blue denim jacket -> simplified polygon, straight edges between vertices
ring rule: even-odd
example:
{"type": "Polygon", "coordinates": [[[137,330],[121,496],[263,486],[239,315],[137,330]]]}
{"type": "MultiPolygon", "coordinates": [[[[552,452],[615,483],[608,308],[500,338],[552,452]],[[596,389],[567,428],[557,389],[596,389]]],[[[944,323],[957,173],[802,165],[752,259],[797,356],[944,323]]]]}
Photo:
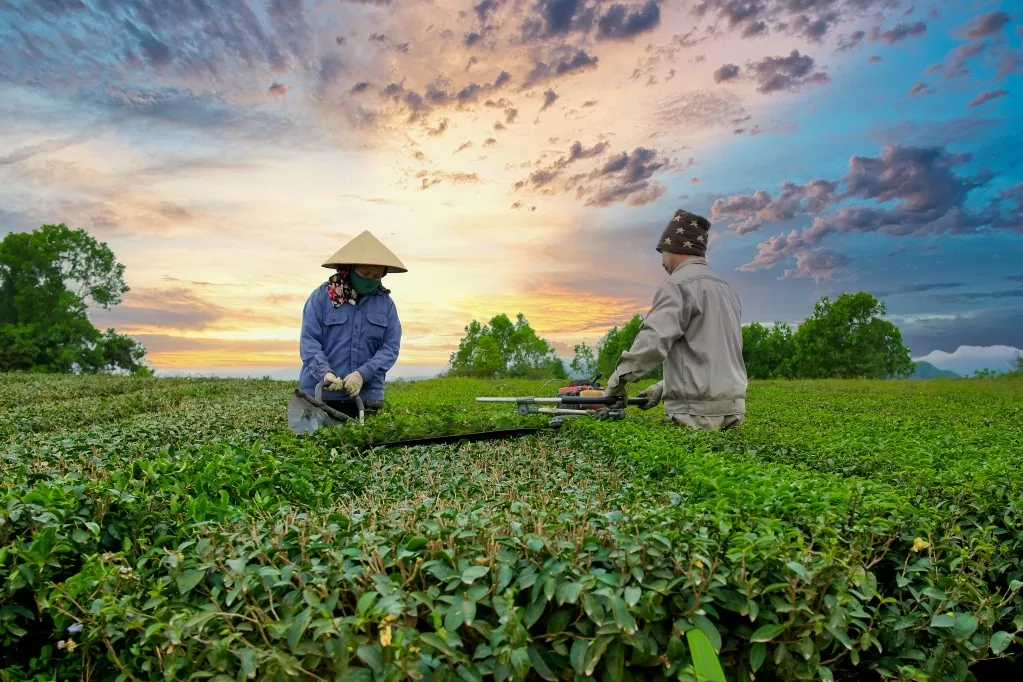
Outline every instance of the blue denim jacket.
{"type": "MultiPolygon", "coordinates": [[[[332,372],[341,379],[353,371],[359,371],[365,381],[359,395],[364,399],[382,400],[386,372],[392,368],[398,356],[401,336],[401,327],[395,304],[389,295],[378,290],[360,297],[356,304],[346,303],[338,308],[334,308],[327,293],[325,282],[311,294],[305,303],[300,341],[300,354],[303,364],[299,379],[300,389],[310,395],[314,395],[316,384],[323,381],[326,372],[332,372]]],[[[323,389],[324,400],[349,400],[345,391],[333,392],[323,389]]]]}

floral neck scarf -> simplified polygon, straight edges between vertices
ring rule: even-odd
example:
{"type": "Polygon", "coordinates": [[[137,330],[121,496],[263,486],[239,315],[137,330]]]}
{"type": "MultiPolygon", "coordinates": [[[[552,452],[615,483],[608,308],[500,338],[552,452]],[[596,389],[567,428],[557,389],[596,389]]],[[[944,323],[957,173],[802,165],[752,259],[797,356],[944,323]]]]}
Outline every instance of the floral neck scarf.
{"type": "MultiPolygon", "coordinates": [[[[360,296],[353,286],[349,275],[350,271],[348,266],[337,268],[337,272],[328,279],[327,293],[334,308],[338,308],[348,302],[355,304],[360,296]]],[[[380,285],[376,290],[385,293],[389,293],[389,290],[380,285]]]]}

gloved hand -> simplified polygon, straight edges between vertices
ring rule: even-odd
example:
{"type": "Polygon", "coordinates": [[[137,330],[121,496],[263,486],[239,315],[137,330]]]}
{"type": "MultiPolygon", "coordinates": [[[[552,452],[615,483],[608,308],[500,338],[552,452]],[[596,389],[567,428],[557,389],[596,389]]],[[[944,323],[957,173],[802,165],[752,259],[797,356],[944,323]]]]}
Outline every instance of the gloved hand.
{"type": "Polygon", "coordinates": [[[647,410],[651,409],[659,404],[662,398],[664,389],[663,384],[659,382],[651,386],[639,393],[637,397],[647,398],[647,402],[639,406],[641,410],[647,410]]]}
{"type": "Polygon", "coordinates": [[[342,390],[343,386],[343,381],[332,372],[328,372],[324,377],[324,387],[328,390],[334,392],[342,390]]]}
{"type": "Polygon", "coordinates": [[[608,385],[605,389],[604,394],[605,397],[623,397],[627,396],[626,382],[621,382],[619,378],[614,376],[608,381],[608,385]]]}
{"type": "Polygon", "coordinates": [[[344,388],[345,390],[351,398],[355,398],[360,392],[363,385],[363,379],[360,373],[356,370],[345,377],[344,382],[344,388]]]}

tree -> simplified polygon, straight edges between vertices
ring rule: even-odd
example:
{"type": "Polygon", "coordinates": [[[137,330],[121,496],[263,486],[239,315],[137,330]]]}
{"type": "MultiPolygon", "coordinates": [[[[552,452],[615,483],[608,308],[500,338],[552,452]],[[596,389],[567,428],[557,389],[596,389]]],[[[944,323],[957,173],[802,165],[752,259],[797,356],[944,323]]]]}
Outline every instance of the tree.
{"type": "Polygon", "coordinates": [[[794,374],[794,352],[793,333],[789,325],[783,322],[777,322],[770,328],[755,322],[742,327],[743,341],[743,357],[749,379],[762,379],[791,378],[794,374]]]}
{"type": "Polygon", "coordinates": [[[909,349],[903,344],[900,331],[894,324],[880,317],[886,313],[885,305],[867,292],[844,293],[833,302],[826,296],[816,303],[813,314],[803,322],[792,336],[796,375],[805,378],[884,378],[907,377],[912,373],[913,367],[909,349]]]}
{"type": "MultiPolygon", "coordinates": [[[[598,342],[597,349],[597,368],[603,377],[611,377],[623,352],[628,351],[632,346],[642,327],[643,318],[640,314],[636,314],[620,329],[616,326],[611,328],[598,342]]],[[[663,377],[663,367],[659,366],[645,376],[659,379],[663,377]]]]}
{"type": "Polygon", "coordinates": [[[65,224],[45,225],[30,233],[11,233],[0,242],[0,371],[85,372],[116,371],[149,372],[144,363],[145,349],[135,341],[110,329],[103,335],[88,321],[89,304],[106,309],[121,302],[121,296],[129,290],[123,279],[124,268],[107,245],[96,240],[81,229],[71,230],[65,224]]]}
{"type": "Polygon", "coordinates": [[[534,378],[542,377],[568,378],[562,359],[558,358],[554,349],[547,341],[537,335],[523,315],[519,312],[514,323],[504,314],[494,316],[486,326],[475,320],[465,327],[465,335],[460,341],[458,350],[451,355],[449,363],[449,374],[453,376],[534,378]]]}
{"type": "Polygon", "coordinates": [[[587,378],[592,378],[596,371],[597,365],[597,361],[593,351],[586,343],[578,344],[574,347],[574,357],[570,364],[570,367],[577,377],[580,376],[587,378]]]}

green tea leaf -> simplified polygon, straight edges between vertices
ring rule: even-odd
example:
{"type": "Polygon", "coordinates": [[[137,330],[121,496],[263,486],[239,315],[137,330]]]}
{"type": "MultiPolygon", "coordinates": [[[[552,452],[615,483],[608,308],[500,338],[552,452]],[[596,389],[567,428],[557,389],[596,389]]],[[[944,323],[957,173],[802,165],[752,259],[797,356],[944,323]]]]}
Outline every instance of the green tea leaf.
{"type": "Polygon", "coordinates": [[[242,670],[246,677],[254,677],[257,671],[257,666],[255,652],[252,648],[245,648],[240,652],[239,657],[242,670]]]}
{"type": "Polygon", "coordinates": [[[572,604],[576,603],[583,589],[582,583],[566,582],[559,585],[556,592],[558,604],[568,603],[572,604]]]}
{"type": "Polygon", "coordinates": [[[485,566],[473,566],[464,570],[461,576],[462,583],[471,584],[475,581],[489,574],[489,568],[485,566]]]}
{"type": "Polygon", "coordinates": [[[590,640],[580,639],[576,639],[573,643],[571,648],[570,659],[573,669],[580,675],[584,675],[584,666],[590,644],[590,640]]]}
{"type": "Polygon", "coordinates": [[[595,670],[608,646],[613,638],[609,636],[597,638],[589,647],[586,652],[583,669],[583,674],[588,675],[592,675],[595,670]]]}
{"type": "Polygon", "coordinates": [[[750,667],[752,671],[756,672],[761,666],[766,659],[767,651],[766,645],[762,643],[755,643],[751,649],[750,654],[750,667]]]}
{"type": "Polygon", "coordinates": [[[556,682],[559,680],[558,676],[554,673],[535,648],[531,646],[528,649],[528,656],[534,670],[545,680],[556,682]]]}
{"type": "Polygon", "coordinates": [[[991,636],[990,647],[993,654],[997,655],[1003,653],[1013,641],[1014,635],[1011,633],[1003,631],[998,631],[991,636]]]}
{"type": "Polygon", "coordinates": [[[802,564],[795,561],[791,561],[786,564],[788,568],[794,572],[800,577],[807,581],[811,579],[810,575],[802,564]]]}
{"type": "Polygon", "coordinates": [[[621,682],[624,676],[625,664],[625,645],[620,639],[616,639],[608,648],[605,658],[604,664],[605,678],[614,682],[621,682]]]}
{"type": "Polygon", "coordinates": [[[618,628],[630,634],[636,631],[637,625],[627,606],[620,596],[615,595],[610,598],[616,624],[618,628]]]}
{"type": "Polygon", "coordinates": [[[932,617],[930,624],[931,627],[944,628],[950,628],[955,626],[955,617],[950,614],[943,614],[932,617]]]}
{"type": "Polygon", "coordinates": [[[751,642],[768,642],[776,637],[786,630],[787,624],[770,624],[762,627],[756,630],[751,637],[751,642]]]}
{"type": "Polygon", "coordinates": [[[382,648],[379,644],[375,643],[371,644],[367,643],[359,646],[356,653],[359,659],[368,665],[378,675],[382,673],[384,666],[384,660],[382,648]]]}
{"type": "Polygon", "coordinates": [[[203,580],[204,576],[204,572],[196,569],[187,569],[177,576],[176,582],[179,592],[183,595],[189,592],[203,580]]]}
{"type": "Polygon", "coordinates": [[[972,614],[964,614],[960,613],[955,616],[954,633],[957,638],[961,639],[965,639],[971,636],[977,629],[979,624],[977,618],[972,614]]]}

